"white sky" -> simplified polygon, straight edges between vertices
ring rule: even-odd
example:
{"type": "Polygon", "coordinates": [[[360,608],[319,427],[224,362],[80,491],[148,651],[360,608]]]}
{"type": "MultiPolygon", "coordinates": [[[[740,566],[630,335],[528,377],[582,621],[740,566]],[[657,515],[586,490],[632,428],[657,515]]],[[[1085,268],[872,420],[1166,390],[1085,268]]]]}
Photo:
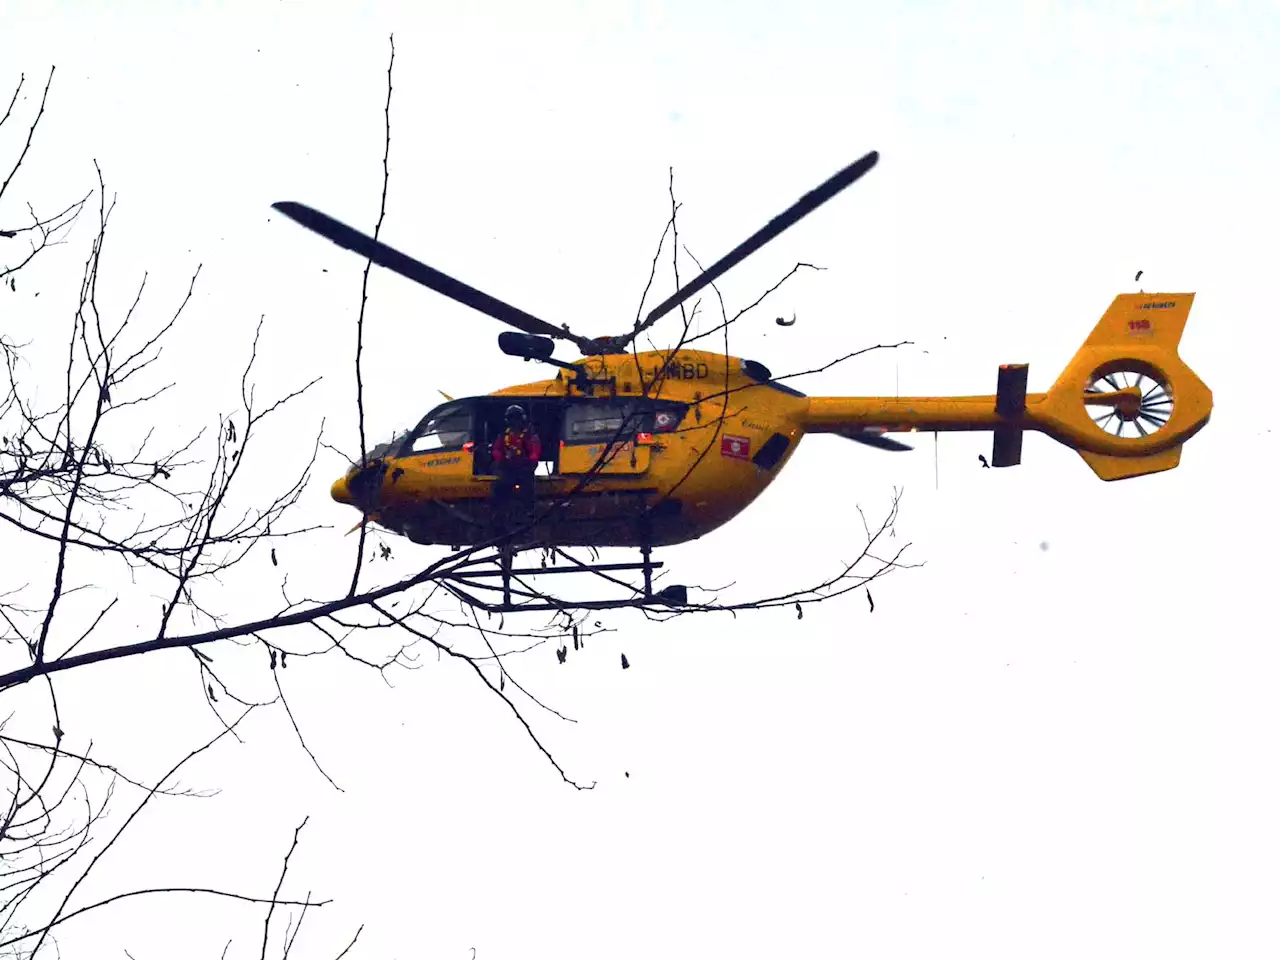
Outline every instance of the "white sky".
{"type": "MultiPolygon", "coordinates": [[[[948,436],[932,440],[901,456],[811,437],[765,496],[729,528],[663,556],[678,581],[737,584],[735,596],[818,580],[862,541],[856,505],[880,516],[897,485],[906,488],[897,534],[923,568],[896,573],[872,591],[808,610],[650,625],[626,614],[561,667],[545,645],[511,669],[576,726],[531,708],[528,715],[586,794],[566,786],[467,669],[428,657],[392,689],[341,662],[296,662],[281,676],[311,748],[345,792],[336,794],[308,763],[281,712],[253,719],[243,746],[223,744],[185,771],[184,783],[223,788],[219,798],[157,805],[86,896],[139,883],[187,882],[269,892],[294,825],[311,814],[287,889],[336,899],[308,920],[297,951],[331,957],[364,922],[358,957],[494,958],[1275,956],[1279,845],[1273,579],[1275,433],[1268,364],[1277,346],[1273,269],[1280,157],[1280,10],[1269,4],[597,3],[0,4],[0,85],[57,68],[50,104],[16,194],[47,211],[91,189],[96,157],[118,202],[106,265],[117,312],[148,270],[149,322],[160,322],[203,262],[197,295],[165,358],[181,390],[159,427],[181,437],[232,410],[253,324],[266,314],[258,390],[265,396],[325,378],[278,426],[252,492],[287,487],[318,430],[347,451],[356,447],[351,355],[362,262],[268,211],[271,201],[295,198],[371,230],[380,187],[388,31],[397,34],[387,242],[531,312],[594,336],[630,323],[667,213],[667,168],[674,165],[683,239],[707,263],[868,148],[883,152],[875,172],[731,273],[722,285],[731,304],[745,304],[800,259],[829,269],[793,279],[732,345],[784,373],[875,342],[916,341],[799,383],[808,393],[990,392],[999,362],[1030,362],[1032,390],[1048,386],[1119,291],[1197,292],[1181,353],[1215,392],[1215,418],[1169,474],[1104,485],[1072,451],[1033,435],[1017,470],[981,471],[989,435],[948,436]]],[[[366,406],[374,440],[413,423],[446,392],[460,397],[545,375],[496,351],[498,324],[384,272],[374,272],[366,334],[366,406]]],[[[59,685],[69,738],[143,776],[156,776],[214,727],[186,652],[82,670],[59,685]]],[[[261,911],[177,897],[122,906],[63,928],[62,956],[215,957],[257,956],[261,911]]],[[[273,609],[286,568],[292,593],[322,597],[345,589],[352,561],[351,515],[327,499],[342,462],[325,455],[297,519],[333,527],[281,552],[280,570],[256,554],[213,601],[239,620],[273,609]]],[[[0,328],[60,352],[90,234],[90,220],[0,298],[0,328]]],[[[393,540],[395,558],[369,575],[415,570],[436,553],[393,540]]],[[[24,575],[7,529],[0,546],[6,586],[24,575]]],[[[119,618],[112,640],[146,636],[119,618]]],[[[113,570],[98,595],[129,582],[113,570]]]]}

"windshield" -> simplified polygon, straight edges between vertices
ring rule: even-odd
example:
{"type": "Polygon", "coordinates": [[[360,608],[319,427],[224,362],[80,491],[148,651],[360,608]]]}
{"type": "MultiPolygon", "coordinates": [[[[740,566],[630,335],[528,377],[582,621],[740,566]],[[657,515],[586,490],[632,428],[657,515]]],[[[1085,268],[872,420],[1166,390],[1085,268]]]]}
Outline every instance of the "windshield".
{"type": "MultiPolygon", "coordinates": [[[[410,434],[407,430],[396,435],[389,441],[375,445],[368,451],[367,460],[374,460],[394,456],[410,434]]],[[[350,466],[357,469],[360,464],[352,460],[350,466]]]]}
{"type": "Polygon", "coordinates": [[[471,439],[472,413],[470,405],[458,402],[445,405],[431,412],[414,432],[409,450],[403,451],[405,455],[460,448],[471,439]]]}

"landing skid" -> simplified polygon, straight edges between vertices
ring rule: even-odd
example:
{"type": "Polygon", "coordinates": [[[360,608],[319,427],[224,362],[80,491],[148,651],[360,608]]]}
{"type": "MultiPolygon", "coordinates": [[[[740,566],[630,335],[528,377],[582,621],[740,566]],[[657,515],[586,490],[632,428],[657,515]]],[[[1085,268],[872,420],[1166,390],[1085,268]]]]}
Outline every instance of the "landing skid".
{"type": "Polygon", "coordinates": [[[588,563],[571,556],[558,547],[516,549],[504,544],[493,549],[476,554],[442,572],[436,582],[460,600],[475,608],[493,613],[612,609],[656,605],[678,607],[687,604],[687,589],[681,585],[669,586],[654,593],[653,588],[653,572],[663,567],[662,562],[653,562],[650,548],[642,548],[643,561],[636,563],[588,563]],[[624,598],[592,600],[551,598],[533,588],[531,581],[539,577],[574,573],[593,575],[630,593],[624,598]],[[543,566],[515,567],[516,555],[533,549],[544,553],[543,566]],[[643,575],[643,586],[636,586],[612,574],[639,570],[643,575]],[[564,561],[567,566],[545,565],[548,554],[553,562],[564,561]]]}

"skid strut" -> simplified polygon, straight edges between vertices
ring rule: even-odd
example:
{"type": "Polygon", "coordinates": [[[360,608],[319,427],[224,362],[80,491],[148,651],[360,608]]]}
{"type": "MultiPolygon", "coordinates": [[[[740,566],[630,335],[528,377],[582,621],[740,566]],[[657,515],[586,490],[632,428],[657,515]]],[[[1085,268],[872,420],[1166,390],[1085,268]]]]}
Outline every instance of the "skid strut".
{"type": "Polygon", "coordinates": [[[559,611],[567,608],[608,609],[650,604],[683,605],[686,601],[684,587],[670,587],[656,595],[653,591],[653,573],[665,565],[652,559],[652,548],[645,537],[641,562],[591,563],[580,560],[557,548],[551,548],[555,555],[568,562],[563,566],[544,567],[515,566],[516,549],[508,542],[498,546],[495,554],[474,557],[443,572],[437,582],[459,599],[477,608],[496,613],[523,611],[559,611]],[[591,574],[625,590],[629,595],[624,598],[609,600],[564,600],[543,596],[523,581],[550,575],[568,573],[591,574]],[[643,588],[618,578],[612,574],[639,571],[643,577],[643,588]]]}

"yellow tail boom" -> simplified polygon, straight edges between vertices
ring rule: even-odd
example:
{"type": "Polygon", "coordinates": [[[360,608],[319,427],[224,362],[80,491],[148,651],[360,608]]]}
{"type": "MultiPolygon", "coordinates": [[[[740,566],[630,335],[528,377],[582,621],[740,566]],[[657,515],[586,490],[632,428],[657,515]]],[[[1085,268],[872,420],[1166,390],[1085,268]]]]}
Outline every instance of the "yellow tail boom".
{"type": "Polygon", "coordinates": [[[1076,450],[1102,480],[1115,480],[1168,470],[1178,466],[1182,444],[1208,422],[1212,409],[1212,392],[1180,358],[1177,350],[1195,294],[1119,294],[1053,385],[1045,393],[1027,394],[1027,364],[1005,364],[999,368],[995,395],[955,397],[812,397],[802,423],[806,432],[847,433],[869,429],[891,431],[993,431],[992,466],[1012,466],[1021,462],[1022,434],[1027,430],[1039,431],[1076,450]]]}

